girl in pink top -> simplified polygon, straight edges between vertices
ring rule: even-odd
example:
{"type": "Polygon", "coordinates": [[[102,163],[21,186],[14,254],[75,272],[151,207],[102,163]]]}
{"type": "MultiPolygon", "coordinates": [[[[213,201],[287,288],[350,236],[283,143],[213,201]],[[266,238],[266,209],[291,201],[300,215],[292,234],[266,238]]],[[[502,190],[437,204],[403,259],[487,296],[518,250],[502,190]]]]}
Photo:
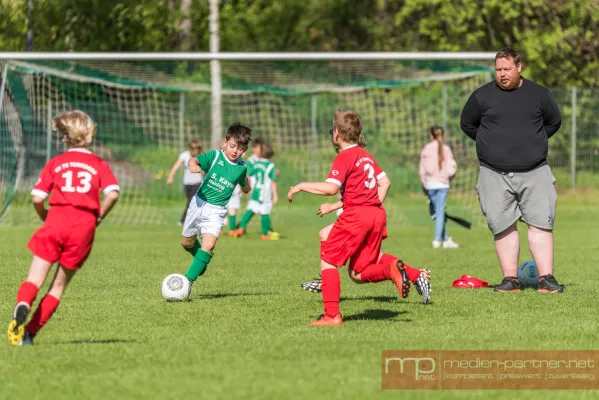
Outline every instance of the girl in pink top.
{"type": "Polygon", "coordinates": [[[450,147],[444,144],[445,132],[441,126],[435,125],[430,128],[429,135],[430,142],[423,147],[420,157],[420,176],[421,182],[434,207],[435,213],[434,217],[436,221],[434,239],[432,243],[433,248],[457,248],[460,246],[451,239],[447,234],[445,212],[447,197],[451,181],[455,176],[457,170],[457,166],[450,147]]]}

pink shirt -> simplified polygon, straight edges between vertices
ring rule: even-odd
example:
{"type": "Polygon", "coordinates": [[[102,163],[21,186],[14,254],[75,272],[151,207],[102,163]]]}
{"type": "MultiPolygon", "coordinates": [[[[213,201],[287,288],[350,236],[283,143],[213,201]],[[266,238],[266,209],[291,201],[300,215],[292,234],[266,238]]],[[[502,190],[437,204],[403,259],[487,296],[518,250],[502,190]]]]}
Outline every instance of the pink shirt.
{"type": "Polygon", "coordinates": [[[455,176],[457,169],[457,165],[450,147],[446,145],[443,146],[443,154],[444,158],[441,169],[439,168],[438,151],[438,142],[435,139],[424,146],[420,155],[420,168],[419,170],[421,182],[426,189],[438,189],[444,187],[449,187],[449,183],[455,176]]]}

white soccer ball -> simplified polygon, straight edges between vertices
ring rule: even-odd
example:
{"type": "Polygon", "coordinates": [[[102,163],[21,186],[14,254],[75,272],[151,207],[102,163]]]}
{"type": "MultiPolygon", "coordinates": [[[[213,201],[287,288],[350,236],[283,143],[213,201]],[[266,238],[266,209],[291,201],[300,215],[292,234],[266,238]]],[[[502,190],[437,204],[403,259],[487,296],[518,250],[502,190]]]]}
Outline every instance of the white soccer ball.
{"type": "Polygon", "coordinates": [[[167,276],[163,281],[161,288],[163,297],[169,302],[173,302],[184,301],[188,299],[191,292],[191,282],[183,275],[175,273],[167,276]]]}

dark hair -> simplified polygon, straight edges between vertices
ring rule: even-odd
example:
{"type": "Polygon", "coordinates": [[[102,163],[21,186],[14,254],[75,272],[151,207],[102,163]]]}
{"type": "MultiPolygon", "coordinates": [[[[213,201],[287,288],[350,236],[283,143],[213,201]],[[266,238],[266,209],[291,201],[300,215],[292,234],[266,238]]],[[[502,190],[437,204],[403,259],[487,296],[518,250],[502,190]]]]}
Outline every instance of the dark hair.
{"type": "Polygon", "coordinates": [[[506,47],[504,48],[503,48],[497,52],[495,57],[495,61],[500,58],[507,59],[512,58],[514,62],[515,66],[516,65],[520,64],[521,60],[520,54],[510,47],[506,47]]]}
{"type": "Polygon", "coordinates": [[[260,137],[258,137],[252,140],[252,147],[258,146],[262,146],[261,145],[266,142],[260,137]]]}
{"type": "Polygon", "coordinates": [[[444,135],[444,128],[439,125],[433,125],[430,129],[429,133],[438,143],[438,162],[439,170],[443,169],[442,168],[442,164],[444,160],[444,141],[443,143],[444,135]]]}
{"type": "Polygon", "coordinates": [[[261,149],[260,153],[261,157],[267,159],[271,159],[274,155],[275,153],[273,147],[267,142],[265,142],[261,144],[261,149]]]}
{"type": "Polygon", "coordinates": [[[247,147],[251,139],[251,134],[252,130],[248,127],[240,124],[241,123],[234,123],[228,127],[226,135],[226,140],[234,139],[237,142],[238,146],[242,146],[247,147]]]}
{"type": "Polygon", "coordinates": [[[200,140],[198,139],[193,139],[189,141],[189,148],[195,147],[194,146],[194,145],[200,148],[201,151],[202,147],[203,147],[200,140]]]}

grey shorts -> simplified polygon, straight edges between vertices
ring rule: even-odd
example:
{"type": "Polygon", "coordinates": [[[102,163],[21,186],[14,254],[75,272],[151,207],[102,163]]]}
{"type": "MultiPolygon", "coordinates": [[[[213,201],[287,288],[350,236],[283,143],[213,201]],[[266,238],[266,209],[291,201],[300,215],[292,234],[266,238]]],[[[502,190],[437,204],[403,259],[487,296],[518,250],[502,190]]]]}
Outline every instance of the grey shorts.
{"type": "Polygon", "coordinates": [[[521,220],[529,225],[539,228],[552,230],[554,226],[557,198],[555,187],[555,179],[549,166],[546,165],[528,172],[500,173],[485,167],[480,168],[478,183],[476,187],[482,211],[486,218],[489,229],[496,235],[504,231],[517,221],[521,220]]]}

